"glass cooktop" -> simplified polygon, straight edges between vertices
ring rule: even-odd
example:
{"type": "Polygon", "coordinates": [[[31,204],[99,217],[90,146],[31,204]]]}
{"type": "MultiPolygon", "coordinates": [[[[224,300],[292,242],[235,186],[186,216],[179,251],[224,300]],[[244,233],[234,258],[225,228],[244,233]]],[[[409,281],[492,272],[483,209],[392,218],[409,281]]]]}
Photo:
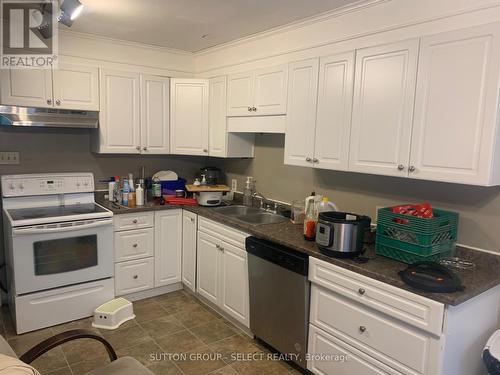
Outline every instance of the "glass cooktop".
{"type": "Polygon", "coordinates": [[[61,206],[37,207],[33,208],[11,209],[7,210],[13,221],[38,219],[54,217],[70,216],[86,214],[93,214],[107,212],[104,208],[93,203],[89,203],[87,204],[80,204],[61,206]]]}

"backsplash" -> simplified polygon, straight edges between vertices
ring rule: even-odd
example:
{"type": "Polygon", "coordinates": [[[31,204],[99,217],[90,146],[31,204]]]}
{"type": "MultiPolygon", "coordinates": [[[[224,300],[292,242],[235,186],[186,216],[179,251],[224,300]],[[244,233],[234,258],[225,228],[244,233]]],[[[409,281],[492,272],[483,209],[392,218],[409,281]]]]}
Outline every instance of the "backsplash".
{"type": "Polygon", "coordinates": [[[500,253],[500,237],[496,229],[500,227],[500,187],[482,187],[414,180],[357,173],[322,170],[284,165],[284,135],[272,134],[256,135],[255,159],[242,160],[220,159],[211,158],[209,163],[222,168],[226,173],[229,184],[232,178],[238,179],[238,190],[242,190],[246,176],[252,176],[257,180],[256,185],[257,189],[268,198],[288,202],[308,196],[311,191],[326,195],[339,206],[339,209],[369,215],[375,220],[376,206],[387,206],[401,203],[429,201],[433,206],[460,212],[459,243],[465,245],[500,253]]]}

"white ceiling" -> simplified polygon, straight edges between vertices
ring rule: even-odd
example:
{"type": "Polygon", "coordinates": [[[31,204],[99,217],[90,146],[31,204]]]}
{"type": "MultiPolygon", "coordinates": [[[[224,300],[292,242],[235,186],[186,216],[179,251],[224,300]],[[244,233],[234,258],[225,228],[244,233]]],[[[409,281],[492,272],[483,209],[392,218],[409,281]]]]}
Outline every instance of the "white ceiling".
{"type": "MultiPolygon", "coordinates": [[[[124,40],[137,42],[194,52],[305,18],[355,2],[360,0],[80,0],[86,6],[80,17],[76,19],[70,30],[124,40]]],[[[61,24],[60,28],[67,28],[61,24]]]]}

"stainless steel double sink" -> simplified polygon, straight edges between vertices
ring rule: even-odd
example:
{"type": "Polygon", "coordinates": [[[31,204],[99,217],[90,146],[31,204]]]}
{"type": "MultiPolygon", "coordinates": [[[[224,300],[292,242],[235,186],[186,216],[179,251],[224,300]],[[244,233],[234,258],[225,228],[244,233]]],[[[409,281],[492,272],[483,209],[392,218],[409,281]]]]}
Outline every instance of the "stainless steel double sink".
{"type": "Polygon", "coordinates": [[[243,222],[253,225],[272,224],[287,221],[287,218],[280,215],[265,211],[261,209],[239,205],[235,205],[233,206],[229,206],[214,208],[214,210],[218,213],[226,215],[243,222]]]}

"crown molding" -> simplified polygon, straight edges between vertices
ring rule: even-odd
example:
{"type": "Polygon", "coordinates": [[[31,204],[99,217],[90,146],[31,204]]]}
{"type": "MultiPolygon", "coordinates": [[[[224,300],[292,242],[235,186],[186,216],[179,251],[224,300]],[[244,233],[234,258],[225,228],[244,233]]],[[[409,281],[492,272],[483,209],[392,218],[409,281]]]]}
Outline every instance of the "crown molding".
{"type": "Polygon", "coordinates": [[[196,51],[194,53],[195,56],[199,56],[253,41],[256,41],[270,36],[288,31],[297,29],[326,20],[342,16],[349,13],[360,11],[369,7],[392,1],[393,0],[360,0],[354,3],[345,5],[341,7],[321,13],[273,28],[221,44],[196,51]]]}
{"type": "Polygon", "coordinates": [[[69,30],[63,30],[59,29],[59,34],[88,40],[106,42],[129,47],[140,48],[181,55],[188,56],[194,56],[193,52],[182,50],[161,46],[151,44],[147,44],[138,42],[119,39],[112,38],[89,33],[86,33],[69,30]]]}

